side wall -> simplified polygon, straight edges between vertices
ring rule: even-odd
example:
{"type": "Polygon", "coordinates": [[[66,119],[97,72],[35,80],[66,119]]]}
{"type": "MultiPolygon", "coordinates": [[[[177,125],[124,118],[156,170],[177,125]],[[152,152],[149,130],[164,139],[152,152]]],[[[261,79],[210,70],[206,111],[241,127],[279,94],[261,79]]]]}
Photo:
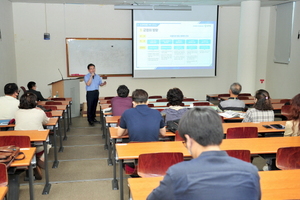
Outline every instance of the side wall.
{"type": "Polygon", "coordinates": [[[4,93],[3,88],[6,83],[12,82],[16,82],[17,80],[16,69],[15,52],[13,23],[13,19],[12,4],[11,2],[4,0],[5,1],[0,1],[0,28],[1,32],[0,47],[0,81],[0,95],[1,97],[4,93]]]}

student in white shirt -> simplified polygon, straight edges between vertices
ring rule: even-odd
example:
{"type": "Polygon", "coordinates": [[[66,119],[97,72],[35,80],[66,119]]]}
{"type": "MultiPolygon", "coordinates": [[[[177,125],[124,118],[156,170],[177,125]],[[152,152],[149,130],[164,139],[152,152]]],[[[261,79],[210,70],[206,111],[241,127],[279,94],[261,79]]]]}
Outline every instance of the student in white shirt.
{"type": "Polygon", "coordinates": [[[16,111],[18,110],[19,102],[19,100],[17,99],[19,92],[18,86],[14,83],[9,83],[5,85],[4,90],[5,96],[0,97],[0,119],[13,119],[16,111]]]}

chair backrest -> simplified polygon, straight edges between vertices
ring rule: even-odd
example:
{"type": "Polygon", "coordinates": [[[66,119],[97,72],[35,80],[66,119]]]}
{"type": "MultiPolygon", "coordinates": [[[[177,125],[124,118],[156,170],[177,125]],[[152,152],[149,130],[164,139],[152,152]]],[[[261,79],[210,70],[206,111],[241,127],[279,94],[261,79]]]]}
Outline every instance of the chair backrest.
{"type": "Polygon", "coordinates": [[[31,147],[30,138],[29,136],[0,136],[0,146],[4,146],[13,145],[17,146],[21,148],[27,148],[31,147]]]}
{"type": "Polygon", "coordinates": [[[249,93],[241,93],[237,96],[239,97],[244,96],[251,96],[251,94],[249,93]]]}
{"type": "Polygon", "coordinates": [[[158,99],[163,97],[159,95],[158,95],[154,96],[149,96],[148,99],[158,99]]]}
{"type": "Polygon", "coordinates": [[[296,169],[300,169],[300,146],[298,147],[288,147],[280,148],[277,150],[276,159],[276,167],[283,170],[296,169]]]}
{"type": "Polygon", "coordinates": [[[177,130],[175,133],[175,141],[184,141],[184,139],[179,135],[179,131],[177,130]]]}
{"type": "Polygon", "coordinates": [[[194,98],[184,98],[183,101],[195,101],[194,98]]]}
{"type": "Polygon", "coordinates": [[[225,97],[230,97],[230,94],[220,94],[219,93],[218,98],[225,97]]]}
{"type": "Polygon", "coordinates": [[[239,96],[238,99],[241,100],[249,100],[249,97],[247,96],[239,96]]]}
{"type": "Polygon", "coordinates": [[[50,102],[46,102],[45,105],[62,105],[62,102],[48,101],[50,102]]]}
{"type": "Polygon", "coordinates": [[[208,102],[197,102],[192,104],[194,105],[192,106],[208,106],[211,104],[208,102]]]}
{"type": "Polygon", "coordinates": [[[7,168],[5,164],[1,163],[0,164],[0,187],[7,186],[8,182],[7,168]]]}
{"type": "Polygon", "coordinates": [[[24,86],[20,86],[20,87],[25,94],[26,92],[26,90],[24,86]]]}
{"type": "Polygon", "coordinates": [[[291,101],[291,99],[282,99],[281,98],[280,103],[286,103],[291,101]]]}
{"type": "Polygon", "coordinates": [[[291,115],[290,111],[291,109],[291,105],[283,105],[281,109],[281,114],[288,118],[289,118],[290,114],[291,115]]]}
{"type": "Polygon", "coordinates": [[[251,155],[249,150],[226,150],[227,154],[232,157],[240,159],[247,162],[251,162],[251,155]]]}
{"type": "Polygon", "coordinates": [[[156,102],[167,102],[169,101],[165,98],[160,98],[162,99],[157,99],[156,102]]]}
{"type": "Polygon", "coordinates": [[[154,107],[154,104],[148,104],[148,107],[154,107]]]}
{"type": "Polygon", "coordinates": [[[258,136],[258,128],[256,127],[237,127],[233,128],[228,128],[227,131],[226,135],[226,139],[243,138],[257,138],[258,136]]]}
{"type": "Polygon", "coordinates": [[[57,110],[57,106],[48,105],[44,105],[43,107],[48,110],[57,110]]]}
{"type": "Polygon", "coordinates": [[[109,100],[115,97],[104,97],[104,100],[109,100]]]}
{"type": "Polygon", "coordinates": [[[138,175],[144,178],[145,177],[151,177],[164,176],[169,167],[175,164],[183,161],[183,154],[178,152],[174,153],[166,152],[168,153],[157,153],[143,154],[139,155],[138,164],[138,175]]]}
{"type": "Polygon", "coordinates": [[[63,98],[51,98],[51,100],[56,101],[65,101],[67,99],[63,98]]]}
{"type": "Polygon", "coordinates": [[[51,112],[45,112],[46,116],[49,118],[53,117],[51,112]]]}

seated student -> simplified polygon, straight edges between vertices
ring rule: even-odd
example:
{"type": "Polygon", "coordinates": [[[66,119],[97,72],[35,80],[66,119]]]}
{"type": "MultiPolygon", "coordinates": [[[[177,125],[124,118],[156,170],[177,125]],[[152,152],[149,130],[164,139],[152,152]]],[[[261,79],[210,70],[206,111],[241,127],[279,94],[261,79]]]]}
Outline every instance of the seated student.
{"type": "Polygon", "coordinates": [[[37,101],[46,101],[49,99],[45,99],[42,95],[40,91],[37,91],[37,87],[35,82],[31,81],[27,83],[28,90],[25,92],[29,92],[35,94],[37,97],[37,101]]]}
{"type": "Polygon", "coordinates": [[[196,107],[186,112],[181,119],[179,123],[179,134],[184,140],[184,144],[190,153],[193,159],[189,161],[184,161],[170,167],[160,184],[147,198],[149,200],[173,200],[177,199],[196,200],[219,200],[223,199],[230,200],[259,200],[261,196],[260,185],[260,179],[257,168],[250,163],[228,156],[226,152],[220,150],[220,146],[223,136],[223,130],[220,118],[216,111],[209,108],[202,108],[196,107]]]}
{"type": "Polygon", "coordinates": [[[228,100],[222,101],[220,102],[219,107],[222,111],[228,110],[239,111],[244,111],[245,109],[245,103],[242,101],[238,99],[238,95],[239,95],[242,89],[242,86],[238,83],[234,83],[232,84],[231,85],[229,91],[230,96],[228,100]]]}
{"type": "Polygon", "coordinates": [[[177,120],[181,118],[182,116],[188,109],[184,107],[180,106],[183,100],[183,96],[184,98],[182,91],[178,88],[173,88],[169,90],[167,94],[167,99],[169,103],[169,108],[165,109],[162,111],[160,112],[166,114],[165,122],[170,121],[177,120]]]}
{"type": "MultiPolygon", "coordinates": [[[[15,130],[44,130],[43,125],[47,124],[49,121],[49,119],[46,115],[44,111],[37,107],[36,98],[37,98],[35,94],[31,93],[26,93],[21,96],[20,101],[19,109],[15,114],[15,130]]],[[[36,179],[42,179],[42,175],[40,169],[40,168],[44,168],[44,149],[42,144],[37,144],[36,149],[36,154],[38,167],[34,169],[36,179]]],[[[51,147],[50,144],[49,147],[51,147]]]]}
{"type": "Polygon", "coordinates": [[[117,92],[118,96],[111,99],[112,111],[112,115],[115,116],[121,116],[126,109],[132,108],[132,100],[129,96],[128,98],[129,90],[126,85],[120,85],[117,90],[117,92]]]}
{"type": "Polygon", "coordinates": [[[298,94],[292,99],[291,104],[290,116],[289,116],[291,120],[286,122],[284,136],[300,136],[300,94],[298,94]]]}
{"type": "Polygon", "coordinates": [[[152,109],[147,106],[148,102],[148,93],[141,89],[137,89],[132,93],[133,107],[125,111],[122,115],[120,120],[120,124],[118,128],[118,133],[117,131],[118,136],[129,134],[129,141],[138,141],[142,142],[153,141],[158,141],[160,134],[164,136],[166,131],[164,125],[163,119],[159,111],[152,109]]]}
{"type": "Polygon", "coordinates": [[[253,108],[248,109],[244,117],[243,122],[263,122],[274,121],[274,113],[273,108],[271,103],[271,99],[269,93],[265,90],[261,89],[256,91],[253,108]]]}
{"type": "Polygon", "coordinates": [[[4,88],[4,92],[5,96],[0,97],[0,119],[13,119],[16,111],[20,108],[18,108],[19,104],[19,100],[17,98],[19,93],[18,86],[14,83],[7,83],[4,88]]]}

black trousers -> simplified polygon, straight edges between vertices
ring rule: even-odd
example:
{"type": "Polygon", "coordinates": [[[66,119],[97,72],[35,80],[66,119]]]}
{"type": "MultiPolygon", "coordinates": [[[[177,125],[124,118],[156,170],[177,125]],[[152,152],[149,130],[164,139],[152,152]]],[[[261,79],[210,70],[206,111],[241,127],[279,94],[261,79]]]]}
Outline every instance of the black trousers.
{"type": "Polygon", "coordinates": [[[97,90],[93,90],[95,91],[87,91],[86,95],[87,103],[87,120],[90,122],[94,121],[94,120],[96,116],[96,110],[98,102],[99,95],[99,91],[97,90]]]}

